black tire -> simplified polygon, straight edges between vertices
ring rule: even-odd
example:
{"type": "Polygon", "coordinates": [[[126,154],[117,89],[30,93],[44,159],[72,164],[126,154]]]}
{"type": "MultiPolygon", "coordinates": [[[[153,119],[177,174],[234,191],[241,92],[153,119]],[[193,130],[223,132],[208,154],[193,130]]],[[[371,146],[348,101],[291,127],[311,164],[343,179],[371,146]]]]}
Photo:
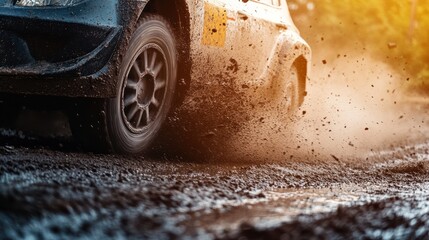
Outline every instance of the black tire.
{"type": "Polygon", "coordinates": [[[177,51],[173,33],[167,21],[156,15],[147,15],[140,22],[139,26],[132,35],[127,51],[122,61],[118,79],[117,97],[111,99],[87,101],[75,104],[77,112],[70,117],[73,133],[84,146],[93,150],[105,152],[107,150],[122,154],[136,154],[145,151],[154,140],[172,107],[175,93],[177,69],[177,51]]]}
{"type": "Polygon", "coordinates": [[[4,97],[0,98],[0,128],[15,128],[17,118],[18,118],[20,111],[20,107],[18,103],[17,105],[15,99],[11,99],[3,98],[4,97]]]}

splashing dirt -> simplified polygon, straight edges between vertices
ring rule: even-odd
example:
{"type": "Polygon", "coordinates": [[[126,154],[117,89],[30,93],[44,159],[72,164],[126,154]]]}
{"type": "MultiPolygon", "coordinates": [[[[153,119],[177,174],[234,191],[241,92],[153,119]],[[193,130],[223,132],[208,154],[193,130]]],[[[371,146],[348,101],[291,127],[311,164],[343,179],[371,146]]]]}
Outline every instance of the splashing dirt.
{"type": "MultiPolygon", "coordinates": [[[[280,101],[266,89],[260,91],[249,84],[244,87],[239,83],[239,91],[236,85],[240,75],[227,67],[224,74],[210,76],[213,82],[202,81],[195,85],[192,94],[170,119],[170,124],[159,142],[165,146],[161,151],[180,150],[175,152],[187,159],[202,161],[240,162],[248,163],[253,162],[304,161],[313,164],[317,161],[354,161],[358,156],[393,145],[397,142],[404,142],[423,139],[429,123],[423,119],[429,110],[421,104],[414,106],[409,103],[410,97],[401,90],[409,77],[399,68],[394,69],[388,65],[372,58],[364,51],[339,50],[334,53],[330,50],[319,52],[314,57],[307,88],[308,94],[303,105],[294,116],[287,113],[287,109],[281,108],[284,102],[280,101]],[[258,106],[255,102],[268,97],[272,101],[258,106]]],[[[19,129],[30,130],[25,128],[25,119],[33,119],[29,126],[33,129],[39,129],[38,135],[44,136],[53,132],[62,133],[59,129],[47,131],[38,127],[43,125],[47,118],[41,118],[40,123],[35,122],[34,114],[27,111],[27,115],[21,113],[18,123],[19,129]]],[[[325,46],[315,45],[315,49],[332,49],[325,46]]],[[[242,63],[235,62],[238,68],[244,68],[242,63]]]]}
{"type": "Polygon", "coordinates": [[[304,160],[310,160],[319,157],[340,161],[344,158],[352,158],[356,155],[391,145],[398,141],[403,141],[411,136],[423,136],[423,134],[409,134],[413,131],[419,133],[428,124],[422,119],[425,113],[419,112],[403,105],[408,98],[401,90],[401,85],[408,79],[403,74],[383,63],[375,60],[363,53],[347,54],[324,54],[325,58],[316,57],[309,83],[308,95],[304,104],[298,112],[296,120],[287,122],[276,117],[278,113],[275,108],[266,109],[258,113],[258,117],[246,123],[242,131],[231,139],[233,151],[238,158],[270,160],[278,160],[282,161],[294,158],[304,160]]]}

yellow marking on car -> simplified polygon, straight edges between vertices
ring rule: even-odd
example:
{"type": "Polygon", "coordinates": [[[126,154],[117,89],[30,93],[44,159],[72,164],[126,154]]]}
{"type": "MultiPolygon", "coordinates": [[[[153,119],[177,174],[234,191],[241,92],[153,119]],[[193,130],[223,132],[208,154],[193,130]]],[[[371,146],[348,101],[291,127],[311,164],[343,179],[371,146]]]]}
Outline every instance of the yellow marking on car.
{"type": "Polygon", "coordinates": [[[204,24],[203,28],[202,44],[212,46],[223,47],[225,43],[226,38],[227,26],[227,12],[225,8],[219,7],[209,3],[205,3],[204,8],[204,24]]]}

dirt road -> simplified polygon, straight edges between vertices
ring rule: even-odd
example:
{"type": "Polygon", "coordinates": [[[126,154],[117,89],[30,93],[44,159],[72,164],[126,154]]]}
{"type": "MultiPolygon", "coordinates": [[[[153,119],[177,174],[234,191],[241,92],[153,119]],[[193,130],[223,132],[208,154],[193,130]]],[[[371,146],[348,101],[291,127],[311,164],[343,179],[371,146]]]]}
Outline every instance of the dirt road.
{"type": "MultiPolygon", "coordinates": [[[[32,138],[13,131],[2,130],[0,153],[0,239],[66,239],[85,238],[104,239],[108,238],[189,239],[278,239],[303,238],[336,239],[354,238],[367,239],[429,239],[429,129],[426,123],[419,128],[409,125],[409,137],[378,149],[369,149],[354,156],[338,155],[334,152],[313,158],[297,155],[292,159],[259,162],[249,161],[192,161],[162,154],[134,158],[109,155],[96,155],[78,151],[72,142],[62,139],[32,138]]],[[[420,109],[427,116],[427,106],[420,109]]]]}
{"type": "Polygon", "coordinates": [[[161,152],[139,157],[129,157],[85,153],[71,140],[65,124],[50,119],[61,118],[61,114],[42,112],[38,118],[31,112],[21,113],[17,123],[24,131],[0,129],[0,239],[187,239],[429,239],[429,106],[427,99],[403,98],[396,90],[404,77],[383,64],[375,63],[369,58],[341,53],[330,57],[322,53],[316,58],[306,101],[299,112],[299,121],[290,126],[272,119],[269,111],[263,112],[223,145],[239,151],[225,159],[222,154],[211,159],[199,158],[190,159],[161,152]],[[322,59],[328,59],[327,65],[322,59]]]}

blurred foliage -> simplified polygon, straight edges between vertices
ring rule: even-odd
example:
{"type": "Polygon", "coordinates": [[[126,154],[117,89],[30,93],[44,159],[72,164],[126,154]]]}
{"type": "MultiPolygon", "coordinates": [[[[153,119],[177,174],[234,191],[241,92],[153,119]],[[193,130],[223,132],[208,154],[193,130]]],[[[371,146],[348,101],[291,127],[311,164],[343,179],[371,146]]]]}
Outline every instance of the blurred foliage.
{"type": "Polygon", "coordinates": [[[314,5],[314,10],[308,10],[305,14],[313,16],[313,30],[322,30],[333,41],[337,44],[349,44],[357,41],[361,43],[376,56],[382,56],[383,60],[389,62],[395,67],[399,66],[398,61],[404,62],[406,72],[410,73],[412,83],[414,87],[425,85],[425,91],[429,89],[429,5],[428,0],[400,0],[396,1],[388,0],[319,0],[315,1],[303,0],[289,0],[290,4],[298,6],[310,6],[314,5]]]}

